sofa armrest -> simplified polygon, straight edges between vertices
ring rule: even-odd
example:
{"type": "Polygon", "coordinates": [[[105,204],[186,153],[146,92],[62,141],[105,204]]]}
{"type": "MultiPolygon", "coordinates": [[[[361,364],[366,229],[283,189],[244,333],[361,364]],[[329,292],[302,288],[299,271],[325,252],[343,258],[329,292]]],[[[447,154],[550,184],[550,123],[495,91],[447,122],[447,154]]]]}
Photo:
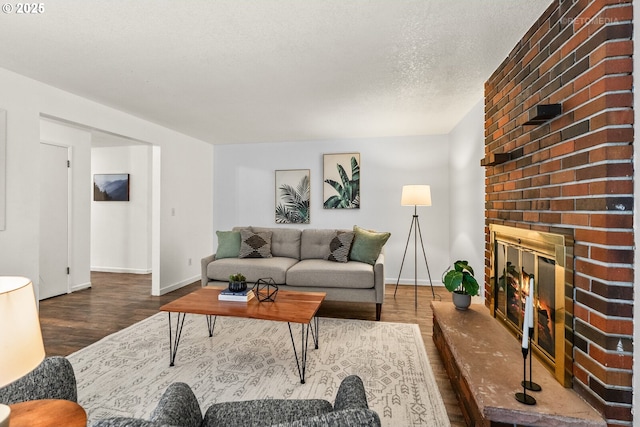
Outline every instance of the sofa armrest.
{"type": "Polygon", "coordinates": [[[209,264],[215,260],[215,254],[213,254],[201,259],[201,283],[202,287],[208,286],[207,285],[209,280],[207,274],[207,268],[209,264]]]}
{"type": "Polygon", "coordinates": [[[176,382],[169,385],[161,397],[159,402],[151,415],[151,421],[163,425],[174,425],[184,427],[199,427],[203,421],[202,412],[198,402],[191,388],[186,383],[176,382]]]}
{"type": "Polygon", "coordinates": [[[384,302],[385,292],[385,285],[384,266],[385,256],[383,252],[381,252],[378,257],[374,266],[374,284],[376,299],[376,304],[381,304],[384,302]]]}
{"type": "Polygon", "coordinates": [[[334,404],[334,411],[337,411],[347,409],[368,409],[368,405],[365,391],[363,383],[360,377],[356,375],[350,375],[343,379],[339,387],[334,404]]]}
{"type": "Polygon", "coordinates": [[[71,363],[65,357],[55,356],[45,358],[42,363],[31,372],[10,384],[0,389],[0,402],[8,405],[25,401],[45,399],[59,399],[77,402],[77,393],[76,378],[71,363]]]}
{"type": "Polygon", "coordinates": [[[337,411],[312,417],[304,418],[291,422],[274,425],[270,427],[341,427],[348,426],[371,427],[380,427],[381,423],[378,414],[374,411],[367,409],[347,409],[345,410],[337,411]]]}

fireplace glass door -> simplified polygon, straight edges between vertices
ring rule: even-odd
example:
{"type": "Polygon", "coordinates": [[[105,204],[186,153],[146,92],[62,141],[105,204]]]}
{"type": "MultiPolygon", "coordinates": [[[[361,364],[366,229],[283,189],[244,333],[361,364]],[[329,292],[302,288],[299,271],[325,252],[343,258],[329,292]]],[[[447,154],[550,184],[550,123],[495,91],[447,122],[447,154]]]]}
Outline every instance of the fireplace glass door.
{"type": "Polygon", "coordinates": [[[492,306],[495,317],[501,320],[516,337],[522,338],[525,306],[525,298],[532,297],[534,310],[532,343],[534,350],[556,374],[556,378],[565,385],[569,384],[572,373],[566,352],[572,349],[572,313],[568,312],[566,301],[572,302],[572,269],[567,267],[567,260],[572,261],[572,240],[564,236],[518,229],[503,226],[491,225],[492,246],[492,264],[491,285],[493,292],[492,306]]]}
{"type": "Polygon", "coordinates": [[[514,246],[499,242],[496,251],[497,272],[496,295],[496,315],[501,317],[513,328],[521,334],[523,330],[525,299],[531,295],[530,284],[534,283],[534,333],[532,341],[540,347],[550,358],[555,358],[555,342],[554,329],[556,308],[555,303],[555,261],[551,259],[514,246]]]}

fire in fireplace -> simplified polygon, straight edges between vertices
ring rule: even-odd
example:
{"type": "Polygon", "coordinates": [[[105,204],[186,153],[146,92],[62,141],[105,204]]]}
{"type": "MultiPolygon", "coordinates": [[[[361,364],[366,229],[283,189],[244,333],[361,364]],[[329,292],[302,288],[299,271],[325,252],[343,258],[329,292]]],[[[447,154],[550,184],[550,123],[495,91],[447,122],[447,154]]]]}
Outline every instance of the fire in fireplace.
{"type": "Polygon", "coordinates": [[[492,224],[490,227],[492,259],[490,284],[493,290],[488,295],[492,312],[518,339],[522,336],[525,298],[530,296],[534,297],[534,335],[532,340],[535,353],[549,368],[559,382],[566,386],[571,386],[572,373],[573,329],[572,303],[573,299],[573,240],[565,235],[541,232],[492,224]]]}

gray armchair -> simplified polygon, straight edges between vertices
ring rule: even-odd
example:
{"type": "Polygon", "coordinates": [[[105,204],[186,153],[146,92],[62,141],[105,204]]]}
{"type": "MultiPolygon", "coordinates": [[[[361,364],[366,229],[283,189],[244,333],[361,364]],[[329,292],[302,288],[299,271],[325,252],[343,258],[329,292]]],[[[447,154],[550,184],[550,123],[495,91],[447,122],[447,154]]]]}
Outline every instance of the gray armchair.
{"type": "Polygon", "coordinates": [[[349,376],[343,380],[339,388],[334,405],[323,399],[271,399],[218,403],[210,406],[203,417],[196,398],[189,386],[183,383],[174,383],[169,386],[152,413],[149,421],[131,418],[112,418],[99,421],[92,427],[155,427],[169,425],[183,427],[244,427],[275,426],[279,427],[362,426],[379,427],[380,423],[379,416],[368,408],[364,387],[360,378],[356,376],[349,376]]]}
{"type": "Polygon", "coordinates": [[[46,358],[43,361],[36,369],[5,387],[0,388],[0,403],[8,405],[30,400],[49,399],[62,399],[77,402],[77,395],[76,378],[71,363],[64,357],[55,356],[46,358]]]}

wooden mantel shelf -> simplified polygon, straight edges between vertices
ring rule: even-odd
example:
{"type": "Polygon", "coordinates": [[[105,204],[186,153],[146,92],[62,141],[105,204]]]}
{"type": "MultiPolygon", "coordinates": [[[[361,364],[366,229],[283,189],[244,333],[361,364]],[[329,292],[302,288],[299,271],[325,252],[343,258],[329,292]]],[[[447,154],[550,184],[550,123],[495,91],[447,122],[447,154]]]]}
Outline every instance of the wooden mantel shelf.
{"type": "Polygon", "coordinates": [[[484,305],[474,303],[468,311],[457,311],[451,302],[434,302],[432,304],[434,317],[434,340],[453,386],[457,394],[468,425],[488,426],[504,424],[534,426],[568,426],[603,427],[607,424],[598,413],[571,389],[563,387],[538,360],[533,359],[533,381],[542,386],[542,392],[529,392],[537,401],[536,405],[530,406],[519,403],[514,397],[515,393],[522,392],[523,359],[519,342],[492,316],[484,305]]]}

